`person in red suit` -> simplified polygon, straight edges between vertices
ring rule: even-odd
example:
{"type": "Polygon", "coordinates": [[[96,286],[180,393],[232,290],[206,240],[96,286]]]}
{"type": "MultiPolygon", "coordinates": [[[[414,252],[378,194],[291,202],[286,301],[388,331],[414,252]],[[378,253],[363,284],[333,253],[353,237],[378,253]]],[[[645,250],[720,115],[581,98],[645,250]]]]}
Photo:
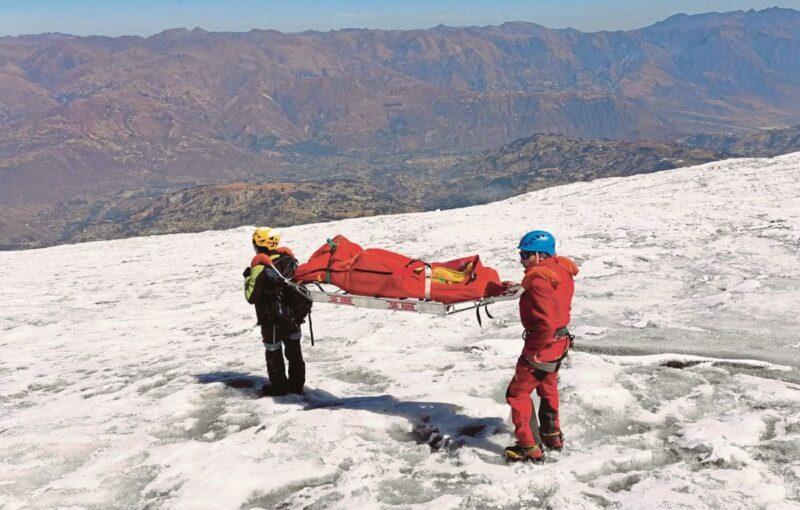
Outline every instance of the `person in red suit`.
{"type": "Polygon", "coordinates": [[[524,347],[516,365],[515,374],[507,389],[506,398],[511,408],[517,443],[504,449],[507,459],[518,461],[543,461],[545,452],[536,441],[530,424],[534,409],[531,394],[535,390],[541,399],[538,415],[542,442],[549,449],[562,450],[564,441],[559,418],[558,371],[571,346],[572,338],[567,328],[570,321],[571,303],[574,291],[573,277],[578,274],[578,268],[570,259],[556,255],[554,237],[548,232],[537,230],[524,235],[519,245],[521,261],[526,271],[522,284],[524,290],[519,303],[521,321],[524,327],[524,347]]]}

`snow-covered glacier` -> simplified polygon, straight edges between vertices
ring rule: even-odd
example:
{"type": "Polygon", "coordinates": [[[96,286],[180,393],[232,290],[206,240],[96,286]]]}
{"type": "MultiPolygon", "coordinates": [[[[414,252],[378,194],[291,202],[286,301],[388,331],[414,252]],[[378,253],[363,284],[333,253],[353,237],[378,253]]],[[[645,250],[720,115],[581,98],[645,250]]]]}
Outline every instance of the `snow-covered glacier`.
{"type": "Polygon", "coordinates": [[[256,390],[265,380],[263,351],[252,310],[241,293],[241,271],[251,258],[250,226],[227,231],[139,238],[0,254],[0,508],[177,508],[181,509],[296,508],[798,508],[800,479],[800,153],[772,159],[731,160],[654,174],[579,183],[530,193],[503,202],[457,210],[358,219],[283,229],[284,241],[303,259],[330,236],[341,233],[364,245],[383,247],[434,261],[478,252],[509,281],[521,278],[515,246],[520,235],[532,228],[550,229],[559,239],[559,251],[580,263],[572,326],[579,347],[561,373],[563,426],[568,447],[542,465],[508,465],[500,459],[502,447],[512,442],[504,393],[522,342],[515,303],[499,303],[491,309],[496,318],[479,328],[472,314],[443,318],[317,305],[313,313],[317,346],[305,345],[309,381],[306,397],[259,398],[256,390]]]}

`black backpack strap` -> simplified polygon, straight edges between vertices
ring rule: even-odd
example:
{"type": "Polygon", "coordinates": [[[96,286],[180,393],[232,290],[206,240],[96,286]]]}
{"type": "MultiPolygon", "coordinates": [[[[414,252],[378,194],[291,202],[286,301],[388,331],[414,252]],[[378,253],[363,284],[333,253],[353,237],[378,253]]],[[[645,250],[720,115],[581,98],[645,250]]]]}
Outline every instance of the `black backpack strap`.
{"type": "Polygon", "coordinates": [[[307,318],[308,318],[309,328],[310,337],[311,341],[311,345],[314,346],[315,344],[315,340],[313,330],[313,325],[311,316],[311,312],[309,312],[307,318]]]}

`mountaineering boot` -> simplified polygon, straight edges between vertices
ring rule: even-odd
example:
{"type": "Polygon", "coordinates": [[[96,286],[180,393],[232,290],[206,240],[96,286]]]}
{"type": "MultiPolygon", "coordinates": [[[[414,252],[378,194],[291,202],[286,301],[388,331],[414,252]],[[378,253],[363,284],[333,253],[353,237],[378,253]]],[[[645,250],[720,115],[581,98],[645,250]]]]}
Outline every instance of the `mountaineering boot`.
{"type": "Polygon", "coordinates": [[[506,447],[504,453],[507,459],[511,461],[542,462],[544,461],[544,453],[541,448],[537,445],[526,447],[519,445],[506,447]]]}
{"type": "Polygon", "coordinates": [[[561,451],[564,445],[564,435],[559,431],[551,433],[540,433],[544,446],[549,449],[554,450],[561,451]]]}

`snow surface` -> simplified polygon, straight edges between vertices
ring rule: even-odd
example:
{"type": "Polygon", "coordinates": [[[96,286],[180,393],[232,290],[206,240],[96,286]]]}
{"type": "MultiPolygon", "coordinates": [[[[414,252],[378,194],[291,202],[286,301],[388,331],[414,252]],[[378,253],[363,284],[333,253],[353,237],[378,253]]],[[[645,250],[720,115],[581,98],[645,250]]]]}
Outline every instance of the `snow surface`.
{"type": "Polygon", "coordinates": [[[264,381],[263,353],[252,310],[241,294],[241,271],[251,257],[250,228],[82,244],[0,254],[0,508],[22,508],[530,508],[797,508],[800,491],[800,261],[800,153],[772,159],[731,160],[680,170],[552,188],[497,203],[458,210],[359,219],[285,229],[283,238],[303,259],[327,238],[340,232],[365,245],[384,247],[435,261],[478,252],[507,279],[519,280],[515,241],[534,226],[555,232],[561,252],[581,263],[572,329],[579,334],[578,349],[561,375],[563,425],[568,447],[543,465],[507,465],[499,458],[502,447],[512,442],[503,395],[522,343],[515,303],[494,305],[495,319],[480,329],[471,314],[446,318],[320,306],[313,311],[318,345],[305,345],[309,380],[307,397],[258,398],[256,390],[264,381]]]}

